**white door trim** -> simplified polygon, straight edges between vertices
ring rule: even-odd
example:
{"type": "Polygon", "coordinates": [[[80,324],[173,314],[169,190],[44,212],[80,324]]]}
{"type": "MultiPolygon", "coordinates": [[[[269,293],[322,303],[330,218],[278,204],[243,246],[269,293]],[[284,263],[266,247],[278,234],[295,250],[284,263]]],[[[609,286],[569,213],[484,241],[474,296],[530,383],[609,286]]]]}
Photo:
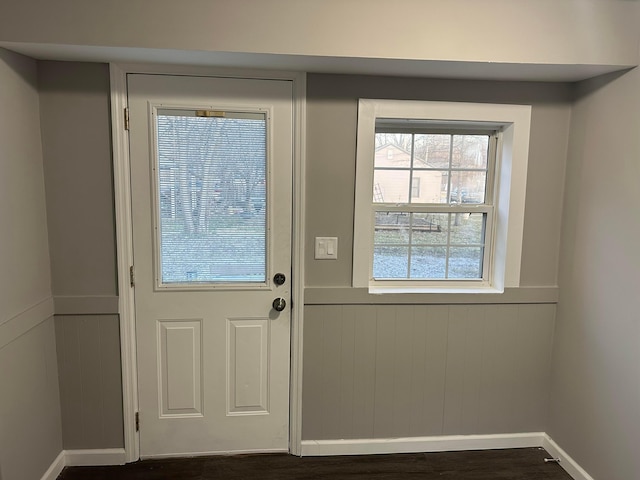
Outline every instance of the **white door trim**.
{"type": "Polygon", "coordinates": [[[302,350],[304,291],[304,207],[306,88],[306,73],[250,70],[234,70],[205,67],[110,63],[111,92],[111,119],[113,158],[118,282],[122,376],[125,453],[125,462],[132,462],[139,459],[139,435],[135,427],[135,414],[138,409],[134,293],[130,285],[129,269],[133,262],[133,253],[130,178],[129,138],[125,130],[124,112],[127,105],[127,74],[155,74],[292,80],[294,96],[293,201],[291,351],[289,450],[293,455],[301,455],[302,350]]]}

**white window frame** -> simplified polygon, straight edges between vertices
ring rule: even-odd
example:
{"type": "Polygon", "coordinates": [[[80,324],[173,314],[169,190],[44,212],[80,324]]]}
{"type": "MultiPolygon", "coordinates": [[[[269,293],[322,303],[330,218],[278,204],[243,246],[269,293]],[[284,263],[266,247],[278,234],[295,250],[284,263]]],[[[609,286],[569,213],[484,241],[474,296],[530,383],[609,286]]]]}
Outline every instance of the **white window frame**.
{"type": "Polygon", "coordinates": [[[521,105],[366,99],[360,99],[358,109],[353,271],[353,287],[368,288],[370,293],[502,293],[506,287],[518,287],[520,283],[520,272],[526,191],[531,106],[521,105]],[[469,281],[449,280],[435,281],[413,280],[376,281],[372,277],[374,219],[372,198],[375,148],[375,129],[377,119],[417,120],[441,127],[454,126],[498,132],[493,189],[493,223],[487,244],[490,250],[485,257],[485,268],[488,273],[482,281],[469,281]]]}

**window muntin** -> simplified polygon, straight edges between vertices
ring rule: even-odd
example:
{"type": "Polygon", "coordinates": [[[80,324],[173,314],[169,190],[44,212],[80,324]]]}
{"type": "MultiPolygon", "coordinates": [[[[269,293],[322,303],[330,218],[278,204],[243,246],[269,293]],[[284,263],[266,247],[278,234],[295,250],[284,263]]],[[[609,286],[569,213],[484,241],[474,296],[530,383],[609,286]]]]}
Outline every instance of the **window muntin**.
{"type": "Polygon", "coordinates": [[[467,132],[455,130],[445,133],[431,133],[422,131],[403,133],[377,126],[375,137],[375,149],[372,204],[374,219],[374,232],[371,280],[376,281],[483,281],[487,279],[488,247],[491,241],[490,228],[493,216],[492,189],[496,136],[494,132],[467,132]]]}

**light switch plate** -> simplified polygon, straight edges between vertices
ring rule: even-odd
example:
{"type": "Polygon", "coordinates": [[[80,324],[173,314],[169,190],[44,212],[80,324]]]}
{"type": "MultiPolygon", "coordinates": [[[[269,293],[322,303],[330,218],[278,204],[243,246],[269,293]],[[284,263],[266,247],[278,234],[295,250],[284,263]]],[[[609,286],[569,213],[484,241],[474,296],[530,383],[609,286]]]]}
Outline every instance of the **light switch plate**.
{"type": "Polygon", "coordinates": [[[334,260],[337,259],[338,249],[338,237],[315,237],[315,259],[330,259],[334,260]]]}

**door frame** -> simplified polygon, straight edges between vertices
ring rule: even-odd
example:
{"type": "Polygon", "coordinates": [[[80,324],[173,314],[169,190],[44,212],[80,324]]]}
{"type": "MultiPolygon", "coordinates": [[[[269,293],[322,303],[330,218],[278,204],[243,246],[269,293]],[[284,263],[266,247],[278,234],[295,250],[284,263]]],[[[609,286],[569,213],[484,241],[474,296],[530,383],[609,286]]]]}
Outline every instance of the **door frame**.
{"type": "Polygon", "coordinates": [[[130,268],[133,264],[133,253],[130,175],[129,135],[125,127],[125,112],[128,107],[127,90],[127,74],[152,74],[257,79],[288,80],[292,82],[293,92],[293,144],[292,284],[290,381],[289,430],[289,450],[291,454],[301,455],[302,367],[304,292],[304,208],[306,90],[306,73],[294,72],[208,67],[167,65],[110,63],[111,118],[117,261],[122,379],[125,462],[133,462],[140,458],[139,433],[136,429],[136,414],[138,406],[137,362],[134,291],[131,285],[130,268]]]}

